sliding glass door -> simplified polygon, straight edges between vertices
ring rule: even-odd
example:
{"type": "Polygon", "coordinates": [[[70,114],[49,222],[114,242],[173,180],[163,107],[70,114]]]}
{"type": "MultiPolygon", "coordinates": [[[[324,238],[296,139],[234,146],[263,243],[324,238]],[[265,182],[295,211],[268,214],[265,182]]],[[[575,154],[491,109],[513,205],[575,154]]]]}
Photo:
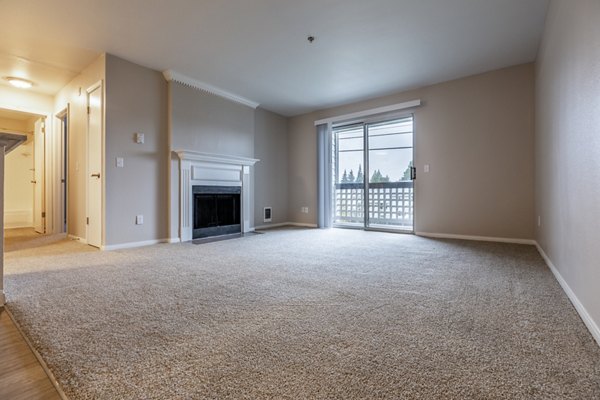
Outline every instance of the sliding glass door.
{"type": "Polygon", "coordinates": [[[364,175],[363,168],[365,156],[364,147],[365,143],[364,136],[364,124],[358,124],[334,129],[333,152],[333,164],[334,168],[332,181],[335,186],[333,193],[335,206],[334,219],[334,224],[358,227],[364,226],[365,216],[364,197],[364,175]]]}
{"type": "Polygon", "coordinates": [[[409,232],[413,232],[414,214],[414,187],[415,170],[413,164],[413,115],[383,122],[357,124],[333,128],[333,180],[334,225],[409,232]]]}

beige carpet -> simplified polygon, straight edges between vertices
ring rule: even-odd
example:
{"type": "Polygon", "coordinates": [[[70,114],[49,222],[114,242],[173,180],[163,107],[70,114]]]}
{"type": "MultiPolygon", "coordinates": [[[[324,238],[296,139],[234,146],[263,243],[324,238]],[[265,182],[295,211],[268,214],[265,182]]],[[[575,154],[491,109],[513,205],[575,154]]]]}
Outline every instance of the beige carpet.
{"type": "Polygon", "coordinates": [[[97,252],[73,242],[50,243],[44,248],[14,250],[7,253],[6,286],[10,308],[71,399],[596,399],[600,398],[600,350],[533,246],[434,240],[405,235],[345,230],[281,230],[239,239],[200,245],[180,244],[111,252],[97,252]]]}

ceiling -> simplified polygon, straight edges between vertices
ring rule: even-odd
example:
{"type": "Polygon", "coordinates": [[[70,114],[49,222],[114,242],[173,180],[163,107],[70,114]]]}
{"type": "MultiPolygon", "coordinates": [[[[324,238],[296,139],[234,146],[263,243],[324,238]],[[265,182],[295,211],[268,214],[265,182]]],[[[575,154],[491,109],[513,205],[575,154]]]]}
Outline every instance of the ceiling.
{"type": "Polygon", "coordinates": [[[535,60],[543,29],[548,0],[168,0],[0,0],[0,15],[4,16],[0,29],[0,76],[15,75],[36,81],[35,92],[54,94],[103,51],[160,71],[168,69],[259,103],[265,108],[287,116],[375,97],[535,60]],[[310,34],[316,38],[312,45],[306,40],[310,34]]]}

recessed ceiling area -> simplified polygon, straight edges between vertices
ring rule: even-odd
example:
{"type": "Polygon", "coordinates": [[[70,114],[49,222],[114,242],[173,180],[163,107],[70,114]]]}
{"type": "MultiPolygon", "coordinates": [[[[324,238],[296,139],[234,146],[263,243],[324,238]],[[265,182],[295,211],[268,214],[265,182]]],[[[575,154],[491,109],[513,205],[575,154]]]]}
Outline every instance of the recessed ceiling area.
{"type": "Polygon", "coordinates": [[[50,4],[44,0],[19,1],[9,0],[0,3],[0,11],[5,17],[0,25],[0,76],[19,76],[36,82],[33,90],[49,94],[55,93],[102,52],[108,52],[134,62],[160,71],[170,69],[191,78],[260,103],[262,107],[287,116],[383,95],[518,64],[534,61],[542,33],[549,0],[381,0],[368,2],[361,0],[247,0],[243,1],[183,0],[160,1],[134,0],[55,0],[50,4]],[[313,43],[306,41],[309,35],[316,37],[313,43]]]}

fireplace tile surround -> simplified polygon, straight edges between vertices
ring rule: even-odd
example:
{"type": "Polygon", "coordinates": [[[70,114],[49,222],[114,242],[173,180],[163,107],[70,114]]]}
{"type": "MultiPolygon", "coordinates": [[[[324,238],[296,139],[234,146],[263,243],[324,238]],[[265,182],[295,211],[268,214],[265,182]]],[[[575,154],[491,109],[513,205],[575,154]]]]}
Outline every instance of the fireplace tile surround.
{"type": "Polygon", "coordinates": [[[251,209],[251,167],[260,160],[252,158],[199,152],[183,150],[179,150],[175,152],[179,159],[179,237],[182,242],[193,240],[193,186],[218,186],[241,187],[240,215],[241,232],[246,233],[252,230],[250,217],[251,209]]]}

